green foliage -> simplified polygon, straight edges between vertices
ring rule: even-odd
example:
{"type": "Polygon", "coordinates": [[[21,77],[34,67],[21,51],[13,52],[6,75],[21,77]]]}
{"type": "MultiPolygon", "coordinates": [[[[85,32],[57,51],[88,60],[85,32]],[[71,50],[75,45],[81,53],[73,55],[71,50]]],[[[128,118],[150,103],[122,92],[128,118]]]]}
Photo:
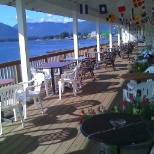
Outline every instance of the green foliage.
{"type": "Polygon", "coordinates": [[[124,109],[120,109],[120,108],[116,106],[114,107],[114,111],[117,112],[117,109],[115,111],[115,107],[116,108],[118,108],[118,112],[129,114],[138,115],[150,120],[153,120],[154,114],[154,97],[149,100],[150,99],[146,98],[146,96],[143,98],[142,98],[139,96],[138,96],[134,98],[131,98],[131,102],[127,102],[125,99],[122,103],[122,105],[124,109]]]}
{"type": "Polygon", "coordinates": [[[109,31],[105,30],[101,32],[103,33],[101,35],[104,37],[109,37],[109,31]]]}
{"type": "Polygon", "coordinates": [[[147,62],[143,63],[134,62],[132,65],[132,67],[130,71],[131,73],[140,72],[144,72],[150,65],[151,67],[151,63],[147,62]]]}
{"type": "Polygon", "coordinates": [[[62,39],[66,39],[64,38],[69,37],[69,33],[67,32],[62,32],[59,37],[62,39]]]}

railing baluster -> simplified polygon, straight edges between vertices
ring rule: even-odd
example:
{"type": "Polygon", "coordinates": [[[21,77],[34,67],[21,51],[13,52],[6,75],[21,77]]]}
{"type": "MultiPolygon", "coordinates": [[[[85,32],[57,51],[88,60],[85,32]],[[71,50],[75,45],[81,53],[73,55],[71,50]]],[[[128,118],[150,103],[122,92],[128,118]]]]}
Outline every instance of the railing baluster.
{"type": "MultiPolygon", "coordinates": [[[[5,63],[1,63],[0,66],[0,78],[4,79],[7,78],[14,78],[15,83],[18,83],[22,81],[21,72],[21,61],[19,60],[15,60],[17,61],[13,61],[5,63]]],[[[70,50],[61,51],[59,52],[55,52],[48,54],[36,57],[30,58],[30,65],[36,67],[34,66],[38,66],[42,63],[54,61],[59,61],[64,58],[71,56],[74,56],[74,49],[70,49],[70,50]]],[[[79,50],[79,55],[85,55],[85,52],[89,51],[93,51],[96,47],[97,46],[91,46],[87,47],[81,48],[79,50]]],[[[108,43],[101,45],[101,49],[104,46],[108,45],[108,43]]]]}

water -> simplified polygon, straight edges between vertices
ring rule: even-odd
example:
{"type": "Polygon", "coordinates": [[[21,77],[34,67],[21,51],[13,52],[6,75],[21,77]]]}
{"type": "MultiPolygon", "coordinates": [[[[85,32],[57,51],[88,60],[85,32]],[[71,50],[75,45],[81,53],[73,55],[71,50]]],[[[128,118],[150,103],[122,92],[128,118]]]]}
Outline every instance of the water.
{"type": "MultiPolygon", "coordinates": [[[[48,40],[44,41],[28,41],[29,56],[32,57],[43,55],[48,53],[47,52],[57,51],[60,50],[68,49],[72,49],[74,48],[74,44],[73,40],[48,40]]],[[[9,61],[18,60],[20,59],[19,44],[19,42],[0,42],[0,63],[9,62],[9,61]]],[[[86,39],[84,40],[79,40],[79,48],[86,47],[98,44],[96,39],[86,39]]],[[[108,37],[107,39],[101,39],[100,41],[101,45],[102,43],[106,43],[109,41],[108,37]]],[[[116,39],[117,38],[114,38],[114,42],[116,39]]]]}

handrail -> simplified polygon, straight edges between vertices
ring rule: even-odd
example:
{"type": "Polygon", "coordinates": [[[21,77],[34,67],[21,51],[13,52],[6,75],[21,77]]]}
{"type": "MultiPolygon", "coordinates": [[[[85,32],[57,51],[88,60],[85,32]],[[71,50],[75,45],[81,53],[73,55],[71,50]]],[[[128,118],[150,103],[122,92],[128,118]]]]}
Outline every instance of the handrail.
{"type": "MultiPolygon", "coordinates": [[[[22,81],[21,76],[21,60],[17,60],[13,61],[4,63],[0,63],[0,79],[2,79],[13,78],[15,81],[15,83],[21,82],[22,81]]],[[[72,49],[68,50],[64,50],[56,52],[52,52],[47,54],[35,57],[30,58],[30,64],[34,66],[37,66],[41,64],[41,63],[53,61],[60,61],[62,59],[67,57],[68,56],[73,56],[74,52],[74,50],[72,49]]],[[[79,55],[85,55],[85,53],[89,51],[93,51],[96,50],[96,46],[91,46],[87,47],[84,47],[79,49],[79,55]]],[[[99,48],[102,48],[109,44],[108,43],[104,44],[100,44],[101,47],[99,48]]]]}

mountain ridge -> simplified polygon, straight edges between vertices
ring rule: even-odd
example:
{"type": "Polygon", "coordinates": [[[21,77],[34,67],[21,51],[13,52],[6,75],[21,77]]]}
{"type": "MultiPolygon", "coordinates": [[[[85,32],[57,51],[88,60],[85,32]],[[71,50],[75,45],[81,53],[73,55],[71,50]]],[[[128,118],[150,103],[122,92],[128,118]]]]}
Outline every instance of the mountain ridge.
{"type": "MultiPolygon", "coordinates": [[[[36,22],[34,23],[27,23],[27,31],[28,37],[38,36],[39,37],[48,36],[53,35],[53,36],[61,34],[63,32],[73,33],[73,22],[63,23],[45,22],[36,22]]],[[[17,38],[18,34],[18,28],[17,24],[12,27],[11,26],[0,23],[0,39],[5,38],[17,38]]],[[[88,21],[84,21],[82,22],[78,22],[78,31],[83,34],[84,33],[89,33],[93,31],[96,31],[96,24],[97,23],[88,21]]],[[[107,24],[100,24],[100,32],[102,32],[104,30],[109,30],[109,25],[107,24]]]]}

